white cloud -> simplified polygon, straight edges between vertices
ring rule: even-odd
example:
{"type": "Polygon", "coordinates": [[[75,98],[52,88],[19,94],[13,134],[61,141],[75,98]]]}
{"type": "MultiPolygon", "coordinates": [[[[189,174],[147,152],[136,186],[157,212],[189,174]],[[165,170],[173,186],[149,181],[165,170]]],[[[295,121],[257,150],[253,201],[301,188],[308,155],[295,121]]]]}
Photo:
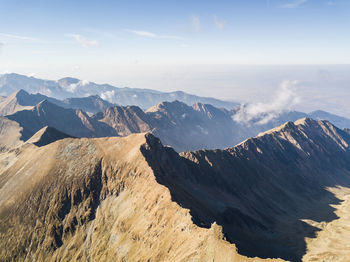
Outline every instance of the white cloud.
{"type": "Polygon", "coordinates": [[[90,84],[90,81],[86,80],[81,80],[79,84],[82,86],[85,86],[90,84]]]}
{"type": "Polygon", "coordinates": [[[110,91],[106,91],[101,93],[100,96],[103,99],[108,101],[112,103],[114,102],[115,92],[116,91],[112,90],[110,91]]]}
{"type": "Polygon", "coordinates": [[[25,36],[10,34],[4,33],[0,33],[0,36],[7,38],[15,39],[17,40],[32,41],[39,41],[39,39],[37,38],[25,36]]]}
{"type": "Polygon", "coordinates": [[[225,28],[226,24],[226,22],[222,20],[219,20],[215,14],[213,17],[215,25],[216,25],[217,29],[222,30],[225,28]]]}
{"type": "Polygon", "coordinates": [[[284,8],[288,8],[292,9],[293,8],[297,8],[303,4],[307,2],[307,0],[295,0],[291,2],[283,5],[280,7],[284,8]]]}
{"type": "Polygon", "coordinates": [[[194,16],[196,15],[192,16],[191,17],[191,29],[195,32],[196,32],[200,31],[201,25],[199,16],[194,16]]]}
{"type": "Polygon", "coordinates": [[[155,38],[175,39],[180,39],[180,37],[172,35],[159,35],[155,33],[147,31],[137,30],[125,29],[125,31],[142,37],[155,38]]]}
{"type": "Polygon", "coordinates": [[[254,103],[246,105],[241,105],[240,109],[236,113],[233,117],[234,120],[238,122],[247,123],[253,120],[257,121],[257,124],[265,124],[271,120],[275,118],[282,112],[291,109],[291,107],[299,103],[301,98],[295,93],[294,88],[298,83],[298,81],[292,81],[286,80],[281,83],[276,93],[274,98],[271,102],[267,103],[254,103]]]}
{"type": "Polygon", "coordinates": [[[98,41],[94,40],[91,40],[87,39],[84,37],[78,34],[68,34],[67,36],[74,38],[81,46],[85,48],[98,45],[98,41]]]}

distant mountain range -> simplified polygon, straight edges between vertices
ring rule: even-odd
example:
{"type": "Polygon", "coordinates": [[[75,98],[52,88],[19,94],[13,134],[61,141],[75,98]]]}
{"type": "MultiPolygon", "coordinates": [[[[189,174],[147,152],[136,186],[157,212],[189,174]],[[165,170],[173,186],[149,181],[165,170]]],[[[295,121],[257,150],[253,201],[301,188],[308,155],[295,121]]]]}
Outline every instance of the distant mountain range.
{"type": "Polygon", "coordinates": [[[222,107],[231,109],[239,104],[236,102],[224,101],[213,98],[196,96],[179,91],[166,93],[148,89],[126,88],[120,88],[105,84],[98,84],[69,77],[63,78],[57,81],[49,80],[44,80],[12,73],[13,74],[8,74],[0,75],[0,96],[7,96],[21,89],[33,94],[39,93],[51,97],[58,99],[74,98],[79,97],[87,97],[97,95],[111,103],[124,106],[129,105],[136,105],[144,109],[146,109],[154,105],[164,101],[173,101],[177,100],[191,105],[198,102],[202,103],[211,104],[217,107],[222,107]]]}
{"type": "Polygon", "coordinates": [[[114,105],[102,99],[96,95],[87,97],[77,98],[67,98],[63,100],[60,100],[37,93],[35,94],[30,94],[24,90],[20,89],[7,97],[3,97],[0,101],[0,115],[7,115],[12,114],[18,111],[26,109],[30,109],[42,101],[46,100],[54,104],[64,108],[80,109],[88,113],[93,114],[103,110],[114,105]]]}
{"type": "MultiPolygon", "coordinates": [[[[209,104],[196,103],[192,107],[179,101],[159,103],[145,111],[137,106],[116,106],[102,99],[98,95],[81,98],[71,98],[60,100],[39,94],[30,94],[22,89],[0,100],[0,112],[7,120],[3,120],[4,124],[3,129],[10,128],[17,131],[18,135],[13,137],[25,141],[46,126],[54,128],[68,135],[75,137],[91,137],[124,136],[134,133],[149,132],[160,138],[163,144],[172,146],[177,151],[195,150],[205,148],[210,149],[231,147],[246,139],[286,122],[306,117],[329,120],[341,128],[350,128],[350,120],[322,111],[316,111],[309,114],[295,111],[284,112],[263,124],[257,119],[246,122],[239,122],[235,120],[236,110],[230,110],[215,107],[209,104]],[[8,120],[15,121],[12,125],[8,120]]],[[[14,140],[10,144],[18,144],[14,140]]]]}

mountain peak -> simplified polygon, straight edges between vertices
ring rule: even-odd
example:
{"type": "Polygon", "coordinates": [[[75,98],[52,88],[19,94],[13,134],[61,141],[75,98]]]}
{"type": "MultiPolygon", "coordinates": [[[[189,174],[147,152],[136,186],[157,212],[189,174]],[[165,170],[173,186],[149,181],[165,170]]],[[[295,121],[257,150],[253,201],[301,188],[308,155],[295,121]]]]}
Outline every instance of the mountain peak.
{"type": "Polygon", "coordinates": [[[62,78],[57,81],[58,85],[64,89],[70,88],[74,85],[75,85],[79,84],[80,80],[75,78],[69,77],[64,77],[66,78],[62,78]]]}
{"type": "Polygon", "coordinates": [[[78,83],[80,80],[76,78],[70,77],[65,77],[58,80],[59,83],[64,83],[71,84],[78,83]]]}
{"type": "Polygon", "coordinates": [[[154,112],[166,110],[176,110],[186,108],[190,108],[188,105],[184,103],[177,100],[170,102],[169,101],[165,101],[161,102],[154,106],[148,109],[146,112],[154,112]]]}
{"type": "Polygon", "coordinates": [[[278,132],[284,131],[287,129],[291,129],[295,128],[300,125],[305,125],[303,126],[310,125],[318,125],[318,121],[314,120],[310,118],[302,118],[298,120],[297,120],[294,122],[290,121],[285,123],[281,125],[264,132],[262,132],[257,135],[258,137],[263,136],[267,134],[270,134],[278,132]]]}
{"type": "Polygon", "coordinates": [[[27,139],[27,143],[30,143],[40,147],[65,138],[72,138],[72,136],[66,134],[54,128],[49,126],[45,126],[37,132],[28,140],[27,139]]]}
{"type": "Polygon", "coordinates": [[[28,96],[30,94],[28,92],[23,89],[19,89],[16,93],[15,91],[15,96],[18,97],[28,96]]]}
{"type": "MultiPolygon", "coordinates": [[[[45,111],[49,110],[54,110],[58,111],[59,110],[63,110],[63,108],[51,102],[47,99],[44,99],[41,101],[34,107],[36,111],[40,112],[41,111],[47,112],[45,111]]],[[[69,109],[64,109],[67,110],[71,110],[69,109]]]]}

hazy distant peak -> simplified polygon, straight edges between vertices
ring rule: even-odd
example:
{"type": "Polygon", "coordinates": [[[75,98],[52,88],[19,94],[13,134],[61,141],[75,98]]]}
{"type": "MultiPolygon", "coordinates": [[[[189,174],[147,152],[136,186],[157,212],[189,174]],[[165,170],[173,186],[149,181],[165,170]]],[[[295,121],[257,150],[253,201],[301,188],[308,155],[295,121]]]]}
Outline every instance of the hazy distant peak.
{"type": "Polygon", "coordinates": [[[76,78],[68,77],[64,77],[66,78],[62,78],[58,80],[58,83],[61,84],[65,85],[74,84],[78,83],[80,80],[76,78]]]}
{"type": "Polygon", "coordinates": [[[189,106],[184,103],[177,100],[171,102],[165,101],[161,102],[154,106],[153,106],[146,111],[147,112],[155,112],[161,110],[172,110],[180,108],[184,108],[185,107],[189,108],[189,106]]]}

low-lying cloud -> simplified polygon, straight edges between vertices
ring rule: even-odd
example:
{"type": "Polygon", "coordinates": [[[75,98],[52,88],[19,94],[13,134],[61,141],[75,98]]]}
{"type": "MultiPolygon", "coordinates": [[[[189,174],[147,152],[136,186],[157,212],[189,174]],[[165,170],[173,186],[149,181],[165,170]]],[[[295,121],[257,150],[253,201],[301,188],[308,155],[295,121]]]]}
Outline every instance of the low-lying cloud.
{"type": "Polygon", "coordinates": [[[268,103],[263,103],[261,102],[257,103],[253,103],[245,105],[241,105],[239,109],[233,117],[236,122],[244,123],[248,123],[251,121],[256,121],[256,124],[265,124],[275,118],[280,114],[285,111],[289,111],[292,107],[300,102],[300,98],[294,90],[299,81],[292,81],[286,80],[281,83],[274,96],[272,100],[268,103]]]}
{"type": "Polygon", "coordinates": [[[100,96],[103,99],[108,101],[112,103],[114,102],[115,92],[116,91],[112,90],[110,91],[106,91],[101,93],[100,96]]]}

